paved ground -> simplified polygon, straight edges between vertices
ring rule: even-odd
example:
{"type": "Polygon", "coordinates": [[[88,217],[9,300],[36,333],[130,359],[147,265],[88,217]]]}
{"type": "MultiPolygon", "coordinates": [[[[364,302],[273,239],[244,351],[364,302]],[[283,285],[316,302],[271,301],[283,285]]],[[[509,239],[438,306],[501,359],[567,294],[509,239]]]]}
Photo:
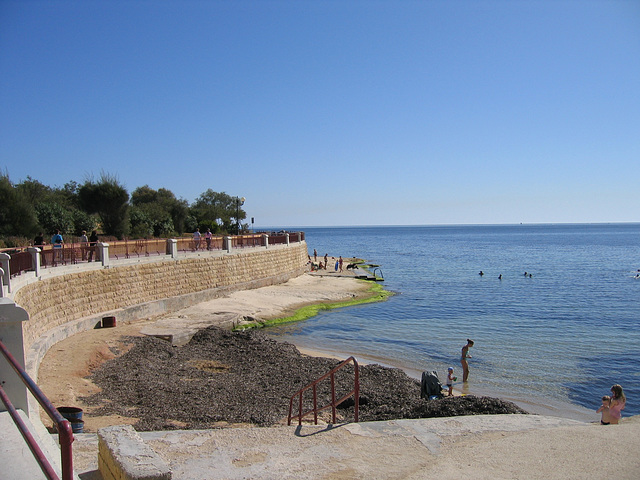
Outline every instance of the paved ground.
{"type": "MultiPolygon", "coordinates": [[[[628,418],[620,425],[607,427],[554,417],[527,415],[499,415],[388,421],[332,426],[317,426],[258,428],[236,428],[200,431],[141,432],[144,441],[157,451],[170,465],[175,480],[234,479],[461,479],[574,479],[597,478],[640,479],[640,417],[628,418]]],[[[76,467],[82,480],[92,480],[101,478],[96,471],[97,440],[95,435],[79,435],[74,447],[76,467]]]]}

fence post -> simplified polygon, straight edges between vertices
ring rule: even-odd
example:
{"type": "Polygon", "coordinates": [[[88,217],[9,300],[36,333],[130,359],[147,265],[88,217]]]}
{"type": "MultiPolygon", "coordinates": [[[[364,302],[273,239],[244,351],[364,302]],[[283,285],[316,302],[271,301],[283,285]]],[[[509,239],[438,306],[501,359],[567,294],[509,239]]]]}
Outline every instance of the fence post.
{"type": "Polygon", "coordinates": [[[103,266],[109,266],[109,254],[108,250],[109,244],[100,242],[97,245],[101,261],[103,266]]]}
{"type": "Polygon", "coordinates": [[[269,235],[265,234],[262,235],[263,239],[263,244],[265,248],[268,248],[269,246],[269,235]]]}
{"type": "Polygon", "coordinates": [[[288,247],[290,244],[290,238],[289,233],[286,233],[285,236],[285,242],[288,247]]]}
{"type": "MultiPolygon", "coordinates": [[[[29,320],[28,312],[8,298],[0,298],[0,339],[7,349],[15,358],[23,369],[25,366],[25,360],[22,327],[22,322],[29,320]]],[[[23,410],[29,416],[28,395],[28,389],[21,379],[15,372],[7,360],[0,353],[0,378],[3,382],[3,387],[15,408],[23,410]]],[[[4,403],[0,402],[0,411],[5,411],[4,403]]]]}
{"type": "Polygon", "coordinates": [[[30,253],[32,257],[32,266],[36,277],[40,277],[40,257],[41,249],[37,247],[28,247],[27,250],[30,253]]]}
{"type": "Polygon", "coordinates": [[[0,253],[0,267],[4,272],[2,276],[3,285],[6,285],[8,293],[11,293],[10,268],[10,255],[4,253],[0,253]]]}
{"type": "Polygon", "coordinates": [[[228,236],[225,236],[223,240],[223,249],[224,249],[229,253],[231,252],[232,248],[232,237],[228,236]]]}
{"type": "Polygon", "coordinates": [[[177,239],[167,239],[167,254],[171,256],[171,258],[177,258],[177,254],[178,250],[177,245],[178,242],[177,239]]]}

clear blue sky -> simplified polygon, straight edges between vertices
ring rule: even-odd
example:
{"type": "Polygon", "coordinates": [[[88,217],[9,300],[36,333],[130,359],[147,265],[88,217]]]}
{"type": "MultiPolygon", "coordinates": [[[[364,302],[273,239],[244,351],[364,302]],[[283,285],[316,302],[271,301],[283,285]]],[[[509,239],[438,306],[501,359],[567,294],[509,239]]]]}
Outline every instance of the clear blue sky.
{"type": "Polygon", "coordinates": [[[51,186],[98,177],[102,171],[115,175],[130,193],[137,187],[167,188],[190,203],[208,189],[246,197],[245,211],[260,226],[594,222],[640,222],[640,1],[481,1],[226,1],[0,1],[0,167],[15,184],[29,176],[51,186]]]}

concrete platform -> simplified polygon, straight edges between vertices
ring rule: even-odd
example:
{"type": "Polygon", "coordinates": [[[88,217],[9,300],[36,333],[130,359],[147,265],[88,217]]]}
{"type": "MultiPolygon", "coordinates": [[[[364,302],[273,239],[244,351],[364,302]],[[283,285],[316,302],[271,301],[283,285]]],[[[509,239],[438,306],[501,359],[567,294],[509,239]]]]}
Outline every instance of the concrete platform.
{"type": "MultiPolygon", "coordinates": [[[[173,480],[236,479],[457,479],[574,479],[595,478],[638,479],[640,472],[640,418],[625,419],[621,425],[608,427],[555,417],[532,415],[483,415],[475,416],[317,426],[258,428],[234,428],[194,431],[139,432],[142,439],[170,465],[173,480]]],[[[79,435],[74,448],[74,460],[83,480],[101,479],[97,470],[97,435],[79,435]]]]}

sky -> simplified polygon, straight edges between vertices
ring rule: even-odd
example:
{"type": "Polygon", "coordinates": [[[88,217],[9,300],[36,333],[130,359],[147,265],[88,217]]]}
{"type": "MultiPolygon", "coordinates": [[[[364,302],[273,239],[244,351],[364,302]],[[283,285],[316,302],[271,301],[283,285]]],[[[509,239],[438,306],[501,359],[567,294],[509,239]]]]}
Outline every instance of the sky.
{"type": "Polygon", "coordinates": [[[307,1],[302,0],[210,1],[118,1],[0,0],[0,170],[15,184],[30,177],[52,187],[99,178],[103,172],[115,177],[130,193],[138,187],[165,188],[191,203],[208,189],[246,198],[244,209],[257,227],[382,225],[640,222],[640,1],[577,0],[307,1]]]}

